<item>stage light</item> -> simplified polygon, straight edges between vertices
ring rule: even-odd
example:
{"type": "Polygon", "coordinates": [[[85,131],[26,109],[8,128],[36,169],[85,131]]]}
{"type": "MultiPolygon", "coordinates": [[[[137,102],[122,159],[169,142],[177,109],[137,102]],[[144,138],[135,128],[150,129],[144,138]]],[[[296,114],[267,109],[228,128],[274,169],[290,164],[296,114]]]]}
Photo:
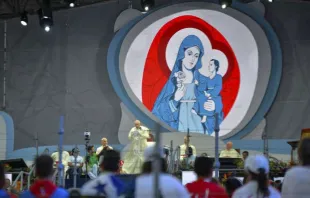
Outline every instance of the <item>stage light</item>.
{"type": "Polygon", "coordinates": [[[51,31],[50,30],[50,26],[46,25],[48,26],[45,26],[44,30],[47,32],[51,31]]]}
{"type": "Polygon", "coordinates": [[[220,0],[220,4],[222,8],[222,9],[226,9],[227,7],[231,6],[232,2],[232,0],[220,0]]]}
{"type": "Polygon", "coordinates": [[[272,0],[268,0],[269,3],[270,1],[270,3],[274,1],[272,0]]]}
{"type": "Polygon", "coordinates": [[[76,3],[75,5],[76,0],[65,0],[65,1],[69,6],[71,8],[75,7],[76,3]]]}
{"type": "Polygon", "coordinates": [[[48,32],[50,31],[52,26],[53,26],[53,18],[51,6],[51,1],[49,0],[43,0],[42,3],[42,9],[38,10],[39,22],[41,27],[44,28],[45,31],[48,32]]]}
{"type": "Polygon", "coordinates": [[[141,0],[141,5],[142,7],[146,12],[150,10],[155,4],[154,0],[141,0]]]}
{"type": "Polygon", "coordinates": [[[23,12],[21,15],[21,20],[20,18],[21,25],[26,26],[28,25],[28,19],[27,12],[23,12]]]}

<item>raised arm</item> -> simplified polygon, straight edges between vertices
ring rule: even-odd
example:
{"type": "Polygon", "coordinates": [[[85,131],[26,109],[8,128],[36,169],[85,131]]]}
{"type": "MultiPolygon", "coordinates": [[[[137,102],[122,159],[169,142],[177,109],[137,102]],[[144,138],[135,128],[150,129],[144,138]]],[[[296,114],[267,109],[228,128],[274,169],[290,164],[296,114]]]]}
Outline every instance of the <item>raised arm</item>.
{"type": "Polygon", "coordinates": [[[149,138],[149,129],[145,127],[141,127],[142,129],[143,130],[139,130],[140,135],[144,138],[147,139],[149,138]]]}

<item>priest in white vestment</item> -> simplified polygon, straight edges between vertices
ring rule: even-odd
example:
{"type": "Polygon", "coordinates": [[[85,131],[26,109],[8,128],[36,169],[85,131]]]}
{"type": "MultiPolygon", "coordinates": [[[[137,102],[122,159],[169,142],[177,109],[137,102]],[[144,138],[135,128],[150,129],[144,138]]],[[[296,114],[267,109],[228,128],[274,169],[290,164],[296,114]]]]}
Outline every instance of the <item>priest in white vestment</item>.
{"type": "Polygon", "coordinates": [[[140,120],[136,120],[135,123],[135,127],[132,128],[129,133],[128,137],[131,142],[129,148],[125,154],[124,157],[124,163],[122,169],[124,173],[131,174],[136,174],[141,173],[141,169],[144,161],[143,155],[144,151],[148,145],[147,144],[147,140],[149,137],[149,129],[143,126],[141,126],[140,120]]]}

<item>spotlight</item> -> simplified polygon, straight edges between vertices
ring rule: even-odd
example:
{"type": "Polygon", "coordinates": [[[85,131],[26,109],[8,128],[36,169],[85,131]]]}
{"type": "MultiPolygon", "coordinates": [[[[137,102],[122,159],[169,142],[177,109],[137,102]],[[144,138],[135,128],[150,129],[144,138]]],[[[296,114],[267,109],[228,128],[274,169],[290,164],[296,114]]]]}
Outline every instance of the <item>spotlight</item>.
{"type": "Polygon", "coordinates": [[[53,19],[52,12],[48,10],[47,9],[44,13],[44,10],[42,9],[41,8],[38,12],[40,26],[47,32],[49,32],[50,31],[52,26],[53,26],[53,19]]]}
{"type": "Polygon", "coordinates": [[[76,3],[75,5],[76,0],[65,0],[65,1],[69,6],[71,8],[75,7],[76,3]]]}
{"type": "Polygon", "coordinates": [[[28,25],[28,19],[27,12],[23,12],[21,15],[21,20],[20,18],[21,25],[26,26],[28,25]]]}
{"type": "Polygon", "coordinates": [[[142,7],[146,12],[150,10],[155,4],[154,0],[141,0],[141,5],[142,7]]]}
{"type": "Polygon", "coordinates": [[[47,33],[48,32],[50,31],[50,26],[46,25],[44,29],[47,33]]]}
{"type": "Polygon", "coordinates": [[[269,3],[270,1],[270,3],[274,1],[272,0],[268,0],[269,3]]]}
{"type": "Polygon", "coordinates": [[[232,0],[220,0],[220,2],[222,9],[226,9],[227,7],[231,6],[232,2],[232,0]]]}

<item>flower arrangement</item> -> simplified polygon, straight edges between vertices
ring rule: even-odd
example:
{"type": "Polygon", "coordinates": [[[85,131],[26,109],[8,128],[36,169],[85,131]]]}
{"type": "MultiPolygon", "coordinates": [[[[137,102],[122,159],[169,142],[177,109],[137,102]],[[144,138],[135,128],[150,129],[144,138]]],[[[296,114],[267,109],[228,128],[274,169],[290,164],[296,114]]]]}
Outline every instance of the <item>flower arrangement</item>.
{"type": "MultiPolygon", "coordinates": [[[[279,160],[273,157],[270,157],[269,159],[270,175],[274,177],[281,176],[283,176],[288,168],[289,168],[289,164],[279,160]]],[[[244,168],[244,162],[243,160],[239,160],[235,162],[235,163],[239,170],[244,168]]]]}
{"type": "Polygon", "coordinates": [[[9,171],[13,168],[8,164],[4,164],[4,168],[7,173],[9,171]]]}

